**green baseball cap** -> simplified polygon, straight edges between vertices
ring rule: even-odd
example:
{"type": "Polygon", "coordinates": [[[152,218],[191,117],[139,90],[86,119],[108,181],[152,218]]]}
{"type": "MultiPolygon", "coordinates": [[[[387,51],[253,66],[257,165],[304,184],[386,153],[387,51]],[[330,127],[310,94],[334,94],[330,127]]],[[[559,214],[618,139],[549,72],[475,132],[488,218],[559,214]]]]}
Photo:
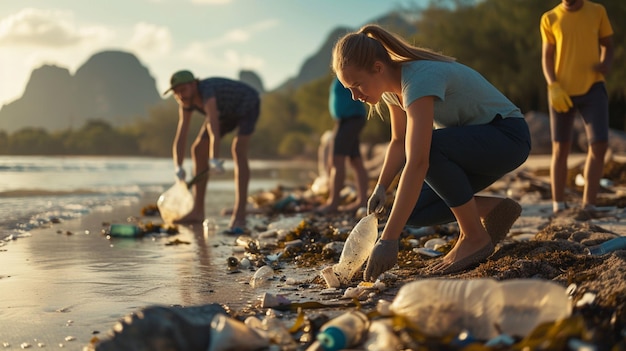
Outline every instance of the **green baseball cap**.
{"type": "Polygon", "coordinates": [[[176,71],[171,77],[170,80],[170,88],[163,93],[164,96],[168,93],[178,85],[186,83],[192,82],[196,79],[193,74],[193,73],[187,70],[176,71]]]}

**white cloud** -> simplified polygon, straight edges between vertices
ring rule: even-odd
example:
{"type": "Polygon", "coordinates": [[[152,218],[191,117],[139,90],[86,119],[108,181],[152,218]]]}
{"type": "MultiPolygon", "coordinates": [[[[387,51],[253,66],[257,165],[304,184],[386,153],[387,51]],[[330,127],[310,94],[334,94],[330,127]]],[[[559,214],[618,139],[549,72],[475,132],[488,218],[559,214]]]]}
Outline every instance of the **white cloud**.
{"type": "Polygon", "coordinates": [[[86,42],[94,42],[103,41],[113,36],[113,33],[107,28],[100,26],[84,26],[80,27],[75,24],[73,14],[70,12],[51,10],[43,10],[31,8],[26,8],[17,13],[4,18],[0,20],[0,46],[28,46],[51,47],[66,47],[80,45],[86,42]]]}
{"type": "Polygon", "coordinates": [[[138,52],[143,52],[149,54],[165,54],[170,52],[172,47],[172,42],[173,42],[171,33],[167,27],[162,27],[144,22],[140,22],[134,26],[133,33],[129,42],[129,47],[138,52]]]}
{"type": "Polygon", "coordinates": [[[271,28],[277,26],[279,22],[276,20],[267,20],[265,21],[259,22],[251,25],[247,27],[237,28],[231,30],[221,37],[207,42],[204,44],[209,48],[222,46],[226,44],[235,43],[241,43],[249,41],[253,37],[263,31],[271,28]]]}

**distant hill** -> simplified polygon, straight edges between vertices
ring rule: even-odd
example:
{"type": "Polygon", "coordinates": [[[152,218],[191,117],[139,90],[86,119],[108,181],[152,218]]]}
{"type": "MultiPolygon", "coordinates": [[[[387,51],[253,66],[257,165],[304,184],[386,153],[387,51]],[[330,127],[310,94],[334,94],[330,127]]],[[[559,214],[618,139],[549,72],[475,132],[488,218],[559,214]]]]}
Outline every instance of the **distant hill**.
{"type": "MultiPolygon", "coordinates": [[[[66,68],[49,65],[45,65],[33,71],[22,96],[18,99],[0,108],[0,129],[10,133],[25,127],[39,127],[51,131],[82,127],[86,121],[96,119],[105,121],[114,126],[120,126],[133,122],[140,117],[145,117],[151,107],[163,101],[157,89],[156,83],[149,71],[133,54],[121,51],[105,51],[94,54],[72,75],[66,68]]],[[[323,45],[312,55],[304,61],[298,74],[279,86],[276,91],[290,90],[324,77],[330,73],[331,55],[334,44],[341,36],[356,29],[340,27],[331,31],[323,45]]],[[[416,28],[400,14],[393,12],[370,22],[375,23],[401,34],[409,36],[415,33],[416,28]]],[[[262,93],[265,92],[261,78],[254,71],[241,71],[239,75],[240,80],[249,84],[262,93]]]]}
{"type": "MultiPolygon", "coordinates": [[[[305,60],[299,72],[296,76],[289,79],[278,87],[276,91],[282,91],[294,89],[302,85],[324,77],[331,72],[331,68],[332,50],[337,40],[344,35],[353,31],[358,30],[358,28],[339,27],[331,31],[323,45],[311,56],[305,60]]],[[[409,36],[414,35],[417,31],[417,27],[407,20],[400,14],[396,12],[391,13],[369,22],[377,24],[387,29],[404,36],[409,36]]]]}
{"type": "Polygon", "coordinates": [[[101,119],[115,126],[123,125],[140,116],[145,116],[148,109],[162,100],[157,90],[155,81],[148,71],[133,54],[119,51],[104,51],[91,56],[72,76],[66,68],[45,65],[33,71],[22,96],[18,99],[0,108],[0,130],[11,132],[26,127],[39,127],[49,130],[56,130],[81,127],[85,121],[92,119],[101,119]]]}

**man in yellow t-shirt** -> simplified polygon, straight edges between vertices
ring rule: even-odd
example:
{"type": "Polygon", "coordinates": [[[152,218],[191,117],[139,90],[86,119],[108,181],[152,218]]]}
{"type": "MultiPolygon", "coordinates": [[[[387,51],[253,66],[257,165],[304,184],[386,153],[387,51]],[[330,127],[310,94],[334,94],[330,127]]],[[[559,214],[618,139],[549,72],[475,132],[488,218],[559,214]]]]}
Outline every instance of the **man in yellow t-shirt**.
{"type": "Polygon", "coordinates": [[[564,194],[567,171],[567,160],[571,147],[572,131],[575,117],[577,112],[583,117],[588,142],[587,157],[583,174],[585,181],[582,204],[583,209],[594,211],[603,171],[604,157],[608,147],[608,97],[603,77],[609,72],[613,57],[613,31],[605,9],[602,5],[586,0],[562,0],[560,4],[542,15],[540,27],[542,40],[542,64],[544,76],[548,85],[552,147],[551,175],[553,210],[556,213],[566,208],[564,194]]]}

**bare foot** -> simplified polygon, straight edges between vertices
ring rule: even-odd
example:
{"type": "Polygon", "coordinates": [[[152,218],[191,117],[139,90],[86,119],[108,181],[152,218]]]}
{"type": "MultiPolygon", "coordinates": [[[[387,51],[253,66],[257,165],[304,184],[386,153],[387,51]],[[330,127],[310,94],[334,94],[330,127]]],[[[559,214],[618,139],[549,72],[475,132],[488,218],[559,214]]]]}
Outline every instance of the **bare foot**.
{"type": "MultiPolygon", "coordinates": [[[[485,247],[492,242],[489,237],[477,239],[475,238],[471,239],[462,233],[459,238],[459,239],[454,247],[447,255],[443,257],[441,261],[431,266],[430,270],[434,272],[439,271],[444,271],[458,262],[474,261],[469,259],[474,255],[480,254],[480,256],[483,256],[483,251],[486,251],[485,247]]],[[[477,259],[483,259],[487,257],[477,257],[477,259]]]]}
{"type": "Polygon", "coordinates": [[[318,214],[324,214],[333,213],[337,211],[338,207],[335,205],[330,204],[326,204],[321,206],[320,206],[315,209],[314,212],[318,214]]]}
{"type": "Polygon", "coordinates": [[[174,224],[183,224],[196,223],[200,223],[204,221],[205,217],[203,212],[199,211],[193,211],[183,217],[173,221],[174,224]]]}
{"type": "Polygon", "coordinates": [[[358,211],[358,209],[362,207],[366,207],[366,204],[362,204],[357,202],[355,202],[348,205],[342,206],[340,206],[338,210],[342,212],[354,212],[358,211]]]}
{"type": "Polygon", "coordinates": [[[204,217],[200,218],[186,216],[184,217],[173,221],[174,224],[185,224],[200,223],[204,221],[204,217]]]}

